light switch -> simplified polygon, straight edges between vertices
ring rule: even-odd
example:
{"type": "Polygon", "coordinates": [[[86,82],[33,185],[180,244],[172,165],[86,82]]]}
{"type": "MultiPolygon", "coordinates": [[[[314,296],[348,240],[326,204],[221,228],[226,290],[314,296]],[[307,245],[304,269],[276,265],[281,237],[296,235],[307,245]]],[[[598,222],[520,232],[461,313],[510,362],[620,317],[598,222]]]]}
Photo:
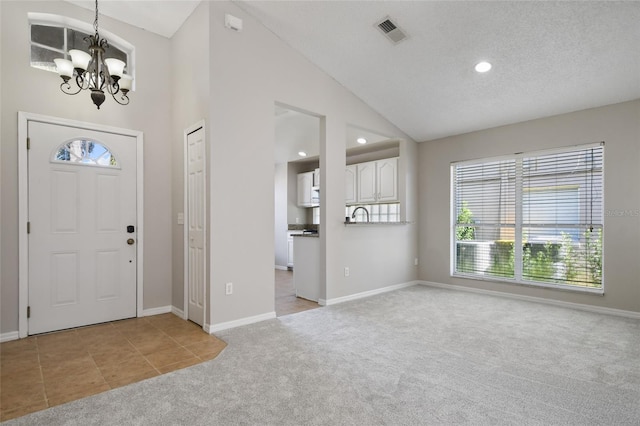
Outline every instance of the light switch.
{"type": "Polygon", "coordinates": [[[178,213],[177,216],[177,224],[182,225],[184,224],[184,213],[178,213]]]}

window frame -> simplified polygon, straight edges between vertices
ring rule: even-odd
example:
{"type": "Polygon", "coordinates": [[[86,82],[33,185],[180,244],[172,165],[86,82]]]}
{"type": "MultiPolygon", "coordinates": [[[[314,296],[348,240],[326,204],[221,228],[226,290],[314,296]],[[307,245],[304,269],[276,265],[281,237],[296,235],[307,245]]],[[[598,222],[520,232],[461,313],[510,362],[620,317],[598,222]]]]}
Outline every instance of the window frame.
{"type": "Polygon", "coordinates": [[[601,178],[602,184],[601,191],[600,216],[603,220],[595,227],[601,229],[601,265],[604,265],[604,259],[605,197],[605,162],[604,141],[600,142],[569,146],[558,148],[530,151],[498,156],[450,162],[450,227],[449,231],[450,245],[450,276],[454,278],[461,278],[482,281],[499,282],[538,288],[549,288],[557,290],[604,295],[605,287],[605,272],[603,266],[601,272],[600,287],[598,288],[558,283],[527,280],[523,278],[523,246],[522,242],[523,230],[523,162],[524,158],[573,152],[602,147],[602,170],[601,178]],[[514,278],[491,275],[481,275],[456,271],[457,251],[456,237],[457,217],[456,180],[456,166],[472,165],[499,161],[514,161],[516,169],[515,184],[515,211],[514,244],[514,278]]]}
{"type": "MultiPolygon", "coordinates": [[[[49,70],[31,65],[31,46],[35,46],[61,53],[68,59],[69,53],[61,49],[41,44],[31,40],[31,29],[32,25],[39,25],[69,29],[93,35],[95,31],[92,24],[64,16],[54,14],[34,12],[28,12],[29,39],[29,61],[31,67],[44,71],[55,72],[55,70],[49,70]]],[[[134,45],[113,33],[100,28],[100,35],[108,40],[109,45],[119,49],[127,55],[126,68],[126,74],[133,78],[131,91],[135,91],[136,77],[136,58],[134,45]]],[[[65,43],[64,47],[67,47],[66,38],[67,30],[64,31],[65,43]]]]}

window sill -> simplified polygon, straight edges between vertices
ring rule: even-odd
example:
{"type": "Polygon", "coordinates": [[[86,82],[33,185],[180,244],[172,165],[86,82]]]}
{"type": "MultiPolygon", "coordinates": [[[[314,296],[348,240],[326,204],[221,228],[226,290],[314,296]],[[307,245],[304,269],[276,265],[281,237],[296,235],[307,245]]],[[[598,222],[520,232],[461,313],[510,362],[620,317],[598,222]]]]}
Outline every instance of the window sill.
{"type": "Polygon", "coordinates": [[[450,275],[453,278],[459,278],[479,281],[503,283],[524,287],[550,289],[575,293],[579,293],[590,294],[598,296],[604,296],[604,288],[593,288],[573,286],[549,283],[541,283],[526,281],[516,281],[512,279],[508,279],[497,277],[484,277],[459,273],[455,273],[450,275]]]}

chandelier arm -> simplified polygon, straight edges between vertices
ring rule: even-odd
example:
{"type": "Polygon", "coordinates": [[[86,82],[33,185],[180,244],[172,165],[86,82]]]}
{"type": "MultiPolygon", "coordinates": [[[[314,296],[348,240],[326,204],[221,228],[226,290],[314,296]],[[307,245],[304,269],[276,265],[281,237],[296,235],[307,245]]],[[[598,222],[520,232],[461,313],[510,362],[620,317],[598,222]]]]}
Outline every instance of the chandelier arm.
{"type": "Polygon", "coordinates": [[[76,83],[79,88],[79,90],[85,90],[89,88],[89,83],[88,78],[90,78],[87,72],[83,73],[78,72],[76,75],[75,79],[76,83]]]}
{"type": "Polygon", "coordinates": [[[119,93],[120,90],[118,82],[112,79],[112,83],[107,85],[107,91],[113,96],[114,96],[119,93]]]}
{"type": "Polygon", "coordinates": [[[82,87],[78,86],[77,90],[72,90],[72,86],[69,84],[68,79],[67,81],[63,81],[60,86],[61,91],[66,94],[71,95],[75,95],[79,93],[79,92],[83,90],[82,87]]]}
{"type": "Polygon", "coordinates": [[[113,98],[117,103],[121,105],[125,105],[129,104],[129,100],[128,95],[121,91],[119,91],[114,94],[111,94],[113,98]],[[120,99],[119,101],[117,95],[115,94],[119,94],[120,99]]]}

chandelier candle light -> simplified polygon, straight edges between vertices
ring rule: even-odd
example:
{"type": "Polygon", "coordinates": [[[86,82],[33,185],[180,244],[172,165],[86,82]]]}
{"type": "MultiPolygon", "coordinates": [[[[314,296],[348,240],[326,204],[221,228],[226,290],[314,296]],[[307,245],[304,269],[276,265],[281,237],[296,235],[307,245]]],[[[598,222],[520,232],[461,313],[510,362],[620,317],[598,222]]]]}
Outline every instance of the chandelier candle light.
{"type": "Polygon", "coordinates": [[[95,35],[89,36],[84,39],[89,45],[89,53],[76,49],[68,50],[72,61],[65,59],[54,59],[58,72],[64,82],[60,85],[61,91],[72,96],[83,90],[91,90],[91,97],[98,110],[105,99],[105,89],[118,104],[125,105],[129,103],[128,93],[131,89],[132,83],[132,77],[124,73],[125,62],[115,58],[104,58],[105,50],[109,47],[106,39],[100,37],[98,30],[98,0],[96,0],[94,25],[95,35]],[[72,87],[69,82],[71,78],[75,78],[77,88],[72,87]]]}

